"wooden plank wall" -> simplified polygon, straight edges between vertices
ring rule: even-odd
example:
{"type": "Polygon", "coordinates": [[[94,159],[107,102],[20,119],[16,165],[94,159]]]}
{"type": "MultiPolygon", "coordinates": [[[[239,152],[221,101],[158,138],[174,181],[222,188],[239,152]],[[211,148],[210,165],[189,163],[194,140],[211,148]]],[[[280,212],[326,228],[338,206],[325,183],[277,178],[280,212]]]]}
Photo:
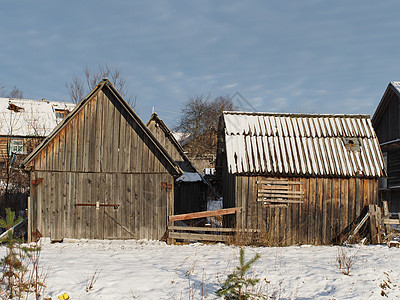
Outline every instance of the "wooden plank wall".
{"type": "MultiPolygon", "coordinates": [[[[207,209],[207,185],[203,182],[199,181],[197,182],[184,182],[178,183],[175,187],[174,202],[175,214],[203,211],[207,209]]],[[[175,162],[180,166],[183,171],[190,172],[197,172],[191,165],[190,162],[184,159],[184,158],[161,127],[157,122],[153,120],[147,125],[153,135],[166,150],[175,162]]]]}
{"type": "Polygon", "coordinates": [[[237,214],[236,221],[239,229],[259,229],[264,231],[269,240],[268,244],[281,246],[297,244],[312,244],[319,245],[336,243],[340,242],[341,235],[359,216],[363,208],[369,204],[377,204],[377,197],[378,183],[376,179],[344,178],[284,178],[293,181],[300,181],[305,195],[302,204],[274,205],[264,206],[262,202],[257,201],[257,181],[263,177],[251,176],[236,176],[236,206],[242,207],[241,212],[237,214]]]}
{"type": "Polygon", "coordinates": [[[387,153],[387,165],[388,163],[387,172],[388,173],[387,186],[388,188],[395,187],[400,187],[400,151],[399,149],[395,149],[393,150],[388,150],[387,153]]]}
{"type": "Polygon", "coordinates": [[[167,205],[166,200],[168,191],[161,187],[161,183],[155,190],[154,183],[166,181],[171,185],[170,176],[163,174],[152,175],[103,173],[104,174],[88,173],[60,172],[32,172],[32,178],[43,178],[41,184],[33,185],[31,196],[37,201],[31,201],[31,210],[33,214],[33,220],[32,227],[34,232],[38,228],[43,236],[47,236],[54,240],[60,240],[64,238],[110,239],[123,238],[121,239],[137,238],[160,239],[165,233],[167,221],[167,205]],[[75,204],[96,204],[96,202],[103,204],[114,204],[118,206],[102,206],[98,209],[94,206],[75,206],[75,204]]]}
{"type": "Polygon", "coordinates": [[[160,156],[146,135],[140,130],[138,125],[123,109],[107,89],[106,92],[99,91],[52,140],[36,158],[31,176],[32,180],[43,178],[42,182],[37,185],[31,184],[33,209],[34,213],[32,229],[39,229],[43,236],[51,236],[55,241],[64,237],[77,238],[145,238],[160,239],[166,230],[167,212],[167,191],[161,187],[163,181],[173,186],[173,178],[166,168],[165,158],[160,156]],[[73,207],[77,203],[95,203],[97,202],[109,204],[119,204],[119,208],[103,207],[98,210],[94,207],[73,207]]]}
{"type": "Polygon", "coordinates": [[[162,129],[156,122],[156,121],[152,120],[149,124],[148,127],[151,132],[153,135],[170,155],[174,161],[179,162],[183,162],[183,159],[181,155],[175,146],[170,140],[166,134],[162,129]]]}
{"type": "Polygon", "coordinates": [[[373,125],[375,131],[380,143],[383,143],[389,141],[394,140],[400,137],[400,107],[399,109],[400,104],[399,97],[391,89],[386,96],[389,100],[387,106],[384,111],[379,120],[373,120],[375,121],[373,125]]]}
{"type": "Polygon", "coordinates": [[[388,208],[390,212],[394,212],[395,213],[400,212],[400,189],[394,189],[392,190],[381,190],[380,193],[380,200],[383,201],[387,201],[388,205],[388,208]]]}
{"type": "Polygon", "coordinates": [[[8,158],[9,157],[7,152],[8,138],[0,138],[0,162],[5,162],[8,158]]]}

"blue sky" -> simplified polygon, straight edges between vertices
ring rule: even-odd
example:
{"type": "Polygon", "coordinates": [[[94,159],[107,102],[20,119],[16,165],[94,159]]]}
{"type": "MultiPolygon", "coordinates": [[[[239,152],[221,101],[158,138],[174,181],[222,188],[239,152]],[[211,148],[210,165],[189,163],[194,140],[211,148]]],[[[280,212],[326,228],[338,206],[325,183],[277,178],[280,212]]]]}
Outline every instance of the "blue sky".
{"type": "Polygon", "coordinates": [[[99,62],[120,67],[127,80],[127,87],[137,95],[137,111],[145,123],[149,118],[153,107],[170,127],[174,125],[184,102],[190,97],[209,94],[213,97],[232,95],[238,91],[259,111],[305,113],[356,113],[372,115],[390,81],[400,80],[399,56],[400,51],[398,1],[321,1],[317,0],[287,1],[121,1],[33,1],[4,1],[0,13],[0,51],[1,73],[0,82],[10,90],[14,85],[22,90],[26,99],[69,100],[65,83],[75,75],[81,75],[83,66],[88,65],[95,69],[99,62]]]}

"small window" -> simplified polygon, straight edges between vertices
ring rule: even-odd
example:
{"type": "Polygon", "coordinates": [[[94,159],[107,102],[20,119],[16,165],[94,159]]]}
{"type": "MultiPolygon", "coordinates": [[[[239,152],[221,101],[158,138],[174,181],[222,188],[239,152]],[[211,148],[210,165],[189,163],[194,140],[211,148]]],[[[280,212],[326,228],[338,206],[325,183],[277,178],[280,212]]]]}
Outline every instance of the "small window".
{"type": "Polygon", "coordinates": [[[11,156],[13,153],[16,154],[24,154],[23,147],[23,141],[21,140],[11,140],[10,143],[9,151],[10,151],[9,155],[11,156]]]}
{"type": "Polygon", "coordinates": [[[59,119],[63,119],[67,116],[68,112],[67,110],[61,110],[57,109],[55,110],[56,118],[59,119]]]}

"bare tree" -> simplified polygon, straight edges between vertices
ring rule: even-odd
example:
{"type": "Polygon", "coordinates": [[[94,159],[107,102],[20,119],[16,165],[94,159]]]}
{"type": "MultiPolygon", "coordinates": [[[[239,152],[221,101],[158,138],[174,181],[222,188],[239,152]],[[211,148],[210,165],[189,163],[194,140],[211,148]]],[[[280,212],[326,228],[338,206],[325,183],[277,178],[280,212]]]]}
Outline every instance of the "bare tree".
{"type": "Polygon", "coordinates": [[[0,97],[5,97],[6,95],[6,91],[5,87],[1,82],[0,85],[0,97]]]}
{"type": "Polygon", "coordinates": [[[9,98],[19,99],[23,99],[23,94],[22,90],[18,89],[15,85],[14,87],[11,91],[9,95],[9,98]]]}
{"type": "Polygon", "coordinates": [[[10,207],[15,211],[25,210],[26,206],[26,201],[29,185],[29,176],[18,167],[18,160],[20,155],[24,153],[24,149],[28,149],[32,150],[40,141],[37,137],[21,138],[14,138],[14,136],[18,136],[18,132],[21,130],[22,108],[10,103],[7,111],[0,112],[0,123],[4,136],[0,138],[1,149],[0,150],[0,215],[3,215],[5,207],[10,207]]]}
{"type": "Polygon", "coordinates": [[[120,67],[111,67],[107,64],[99,63],[97,71],[94,71],[87,65],[83,67],[83,78],[78,76],[74,76],[72,80],[66,83],[67,88],[72,102],[77,103],[82,100],[85,95],[91,90],[104,78],[108,78],[110,81],[120,93],[122,96],[132,108],[136,108],[136,96],[132,93],[130,93],[126,87],[126,77],[123,76],[120,67]]]}
{"type": "Polygon", "coordinates": [[[202,96],[190,97],[181,110],[181,116],[178,124],[174,129],[187,134],[190,136],[190,149],[185,149],[190,152],[190,156],[196,156],[202,154],[212,154],[216,153],[217,129],[219,117],[223,111],[235,109],[231,99],[228,97],[218,97],[211,101],[209,96],[202,96]]]}
{"type": "Polygon", "coordinates": [[[21,99],[23,98],[23,94],[22,90],[18,88],[15,85],[14,87],[11,91],[11,92],[8,93],[6,88],[1,82],[0,84],[0,97],[5,97],[17,99],[21,99]]]}

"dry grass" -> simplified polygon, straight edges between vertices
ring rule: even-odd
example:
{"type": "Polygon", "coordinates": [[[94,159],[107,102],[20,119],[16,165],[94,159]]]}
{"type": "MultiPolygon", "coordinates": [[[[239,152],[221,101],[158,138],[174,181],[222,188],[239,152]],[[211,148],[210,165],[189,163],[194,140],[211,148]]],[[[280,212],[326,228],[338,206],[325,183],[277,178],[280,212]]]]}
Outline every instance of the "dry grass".
{"type": "Polygon", "coordinates": [[[339,270],[342,274],[350,276],[350,273],[352,269],[358,258],[357,257],[358,251],[350,252],[352,251],[348,248],[342,246],[338,248],[338,251],[336,259],[337,266],[339,270]]]}
{"type": "Polygon", "coordinates": [[[92,275],[89,275],[86,280],[85,287],[85,291],[88,292],[94,288],[94,285],[98,279],[101,273],[102,269],[97,268],[92,275]]]}

